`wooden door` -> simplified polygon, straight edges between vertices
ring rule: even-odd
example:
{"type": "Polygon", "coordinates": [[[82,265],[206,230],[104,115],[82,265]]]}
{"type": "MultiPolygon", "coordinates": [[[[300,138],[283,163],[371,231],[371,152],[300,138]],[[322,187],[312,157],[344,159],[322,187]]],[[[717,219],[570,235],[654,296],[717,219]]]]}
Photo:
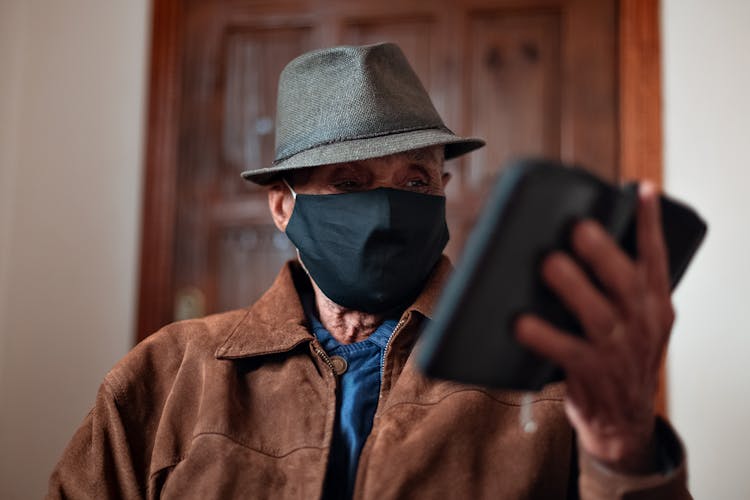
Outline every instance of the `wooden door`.
{"type": "Polygon", "coordinates": [[[542,155],[586,165],[612,180],[618,176],[616,12],[614,0],[501,0],[425,1],[417,0],[272,2],[224,0],[202,1],[181,2],[181,93],[178,100],[179,141],[176,153],[175,231],[172,246],[171,307],[163,312],[160,323],[248,305],[266,289],[285,260],[294,256],[293,246],[271,223],[264,189],[240,180],[240,171],[272,164],[276,82],[283,66],[295,56],[318,47],[393,41],[401,46],[430,93],[445,122],[459,134],[485,137],[488,146],[448,165],[454,176],[448,190],[448,217],[452,238],[446,252],[456,260],[493,179],[508,160],[521,155],[542,155]]]}
{"type": "MultiPolygon", "coordinates": [[[[542,155],[582,164],[611,179],[642,171],[643,156],[631,152],[660,150],[646,134],[624,134],[634,130],[658,130],[658,117],[648,105],[658,101],[658,80],[643,79],[659,71],[653,57],[648,34],[655,32],[657,3],[646,0],[600,0],[290,0],[270,2],[261,0],[155,0],[138,331],[139,340],[172,320],[243,306],[253,302],[268,286],[285,260],[293,256],[293,248],[271,223],[264,190],[239,178],[241,170],[269,165],[272,161],[276,82],[281,69],[291,58],[314,48],[346,43],[357,44],[388,40],[400,44],[431,95],[446,124],[459,134],[485,137],[488,146],[448,165],[454,177],[448,188],[448,216],[452,238],[446,253],[456,259],[494,178],[508,159],[523,155],[542,155]],[[651,110],[646,128],[641,112],[651,110]]],[[[651,158],[657,173],[661,163],[651,158]]]]}

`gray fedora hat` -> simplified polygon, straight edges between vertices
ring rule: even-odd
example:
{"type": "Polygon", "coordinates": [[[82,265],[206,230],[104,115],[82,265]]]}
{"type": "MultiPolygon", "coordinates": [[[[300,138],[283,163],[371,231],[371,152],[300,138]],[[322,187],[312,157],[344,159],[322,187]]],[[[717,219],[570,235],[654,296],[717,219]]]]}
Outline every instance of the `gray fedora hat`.
{"type": "Polygon", "coordinates": [[[445,145],[445,159],[455,158],[485,145],[482,139],[458,137],[445,126],[424,88],[399,47],[391,42],[367,46],[345,46],[314,51],[302,55],[291,61],[282,72],[279,81],[276,124],[276,156],[273,165],[243,172],[243,177],[259,184],[268,184],[283,171],[328,164],[368,159],[435,145],[445,145]]]}

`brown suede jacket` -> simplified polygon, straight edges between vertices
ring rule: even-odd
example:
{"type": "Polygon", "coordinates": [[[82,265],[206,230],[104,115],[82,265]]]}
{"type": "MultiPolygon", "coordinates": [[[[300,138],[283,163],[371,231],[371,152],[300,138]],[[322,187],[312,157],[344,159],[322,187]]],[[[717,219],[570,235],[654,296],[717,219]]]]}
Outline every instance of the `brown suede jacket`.
{"type": "MultiPolygon", "coordinates": [[[[284,268],[269,291],[250,308],[169,325],[139,344],[107,375],[99,391],[95,405],[71,441],[51,477],[48,498],[186,498],[207,499],[252,498],[319,498],[322,492],[334,422],[337,381],[324,352],[309,330],[297,291],[311,285],[297,264],[291,263],[284,268]]],[[[666,424],[659,427],[673,445],[676,468],[666,474],[638,477],[619,476],[576,452],[574,435],[563,411],[564,385],[552,385],[534,396],[532,406],[538,429],[533,433],[524,433],[519,422],[521,394],[426,379],[415,368],[411,353],[422,321],[429,315],[451,267],[443,258],[423,293],[402,317],[387,348],[380,398],[372,430],[361,455],[354,496],[361,499],[420,498],[639,498],[688,498],[682,450],[666,424]]]]}

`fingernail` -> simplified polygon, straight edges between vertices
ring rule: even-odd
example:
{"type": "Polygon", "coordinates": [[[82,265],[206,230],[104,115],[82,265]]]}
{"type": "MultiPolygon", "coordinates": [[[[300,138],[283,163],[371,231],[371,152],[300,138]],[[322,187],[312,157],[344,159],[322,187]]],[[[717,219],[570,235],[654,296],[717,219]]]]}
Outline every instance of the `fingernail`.
{"type": "Polygon", "coordinates": [[[642,197],[649,197],[654,196],[657,190],[655,184],[651,181],[647,180],[640,183],[639,187],[639,191],[642,197]]]}
{"type": "Polygon", "coordinates": [[[577,249],[583,246],[593,245],[598,237],[597,227],[594,222],[588,221],[584,221],[578,224],[574,237],[574,243],[577,249]]]}

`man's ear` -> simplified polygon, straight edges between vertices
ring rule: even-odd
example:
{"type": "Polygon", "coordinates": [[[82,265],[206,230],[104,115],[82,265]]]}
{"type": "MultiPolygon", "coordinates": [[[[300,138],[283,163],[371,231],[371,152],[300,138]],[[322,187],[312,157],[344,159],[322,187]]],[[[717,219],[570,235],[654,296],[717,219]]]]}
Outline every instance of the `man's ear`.
{"type": "Polygon", "coordinates": [[[444,190],[452,177],[452,174],[448,172],[444,172],[441,176],[442,186],[444,190]]]}
{"type": "Polygon", "coordinates": [[[281,232],[285,232],[285,230],[294,208],[294,200],[289,190],[282,181],[274,182],[269,188],[268,195],[269,206],[273,220],[276,226],[281,232]]]}

